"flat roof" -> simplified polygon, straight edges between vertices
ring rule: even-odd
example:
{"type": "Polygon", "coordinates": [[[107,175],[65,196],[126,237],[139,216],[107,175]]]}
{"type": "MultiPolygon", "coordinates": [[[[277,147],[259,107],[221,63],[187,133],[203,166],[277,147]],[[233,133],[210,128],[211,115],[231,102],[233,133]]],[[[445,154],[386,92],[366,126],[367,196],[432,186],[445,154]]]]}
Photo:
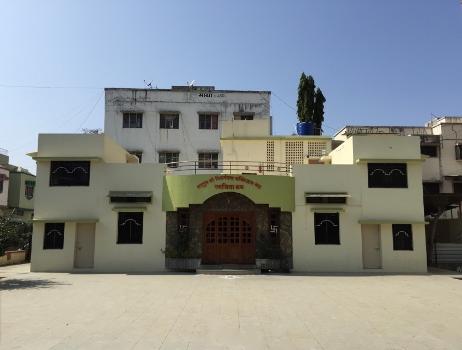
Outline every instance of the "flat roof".
{"type": "Polygon", "coordinates": [[[277,140],[329,140],[333,138],[331,136],[317,135],[305,135],[307,136],[299,135],[269,135],[267,136],[242,136],[224,137],[219,139],[222,140],[266,140],[270,139],[277,140]]]}
{"type": "Polygon", "coordinates": [[[107,87],[104,91],[111,90],[126,90],[133,91],[131,90],[143,91],[176,92],[183,92],[187,91],[201,93],[262,93],[271,94],[271,91],[265,90],[231,90],[227,89],[223,90],[219,89],[208,90],[204,89],[205,90],[197,89],[175,89],[169,88],[171,89],[155,88],[130,88],[122,87],[124,88],[118,87],[107,87]]]}
{"type": "Polygon", "coordinates": [[[346,125],[334,134],[334,137],[342,133],[345,129],[350,128],[396,128],[403,129],[407,128],[412,129],[430,129],[430,127],[426,126],[422,126],[402,125],[346,125]]]}

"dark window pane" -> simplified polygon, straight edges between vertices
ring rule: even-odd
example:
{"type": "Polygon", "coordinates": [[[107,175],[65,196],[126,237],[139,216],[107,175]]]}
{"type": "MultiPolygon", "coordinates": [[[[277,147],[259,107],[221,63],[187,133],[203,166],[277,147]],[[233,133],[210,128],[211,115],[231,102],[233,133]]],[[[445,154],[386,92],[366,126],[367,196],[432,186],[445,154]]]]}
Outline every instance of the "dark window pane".
{"type": "Polygon", "coordinates": [[[339,231],[339,213],[314,213],[314,222],[315,240],[315,244],[331,244],[338,245],[340,244],[339,231]]]}
{"type": "Polygon", "coordinates": [[[142,244],[143,228],[143,212],[118,212],[118,233],[117,244],[142,244]]]}
{"type": "Polygon", "coordinates": [[[206,152],[208,153],[200,153],[198,154],[198,158],[199,162],[198,163],[198,167],[201,169],[217,169],[218,167],[218,153],[213,152],[211,153],[206,152]]]}
{"type": "Polygon", "coordinates": [[[460,182],[454,182],[453,185],[453,193],[458,193],[458,194],[462,193],[462,183],[460,182]]]}
{"type": "Polygon", "coordinates": [[[142,120],[143,114],[139,112],[126,112],[124,113],[123,114],[123,128],[142,128],[142,120]]]}
{"type": "Polygon", "coordinates": [[[167,164],[168,167],[172,168],[176,168],[178,167],[179,157],[179,152],[159,152],[159,163],[167,164]]]}
{"type": "Polygon", "coordinates": [[[254,118],[254,114],[252,113],[235,113],[234,115],[234,119],[237,120],[253,120],[254,118]]]}
{"type": "Polygon", "coordinates": [[[65,223],[45,223],[44,238],[43,249],[63,249],[64,239],[64,231],[65,223]]]}
{"type": "Polygon", "coordinates": [[[392,224],[393,242],[393,250],[413,250],[412,224],[392,224]]]}
{"type": "Polygon", "coordinates": [[[311,203],[326,204],[330,203],[341,204],[345,204],[346,202],[346,197],[306,197],[306,203],[311,203]]]}
{"type": "Polygon", "coordinates": [[[212,114],[202,113],[204,114],[199,114],[199,129],[218,129],[218,114],[212,114]]]}
{"type": "Polygon", "coordinates": [[[433,145],[421,145],[421,154],[426,155],[430,157],[437,157],[438,151],[438,150],[437,146],[433,145]]]}
{"type": "Polygon", "coordinates": [[[462,144],[456,144],[455,147],[456,160],[462,160],[462,144]]]}
{"type": "Polygon", "coordinates": [[[404,163],[368,163],[368,184],[369,188],[407,188],[407,165],[404,163]]]}
{"type": "Polygon", "coordinates": [[[90,176],[90,161],[51,161],[50,170],[50,186],[89,186],[90,176]]]}
{"type": "Polygon", "coordinates": [[[439,183],[433,183],[429,182],[427,183],[423,183],[423,193],[426,194],[438,194],[439,192],[439,183]]]}
{"type": "Polygon", "coordinates": [[[161,114],[160,117],[160,128],[163,129],[178,129],[179,127],[179,115],[177,114],[161,114]]]}

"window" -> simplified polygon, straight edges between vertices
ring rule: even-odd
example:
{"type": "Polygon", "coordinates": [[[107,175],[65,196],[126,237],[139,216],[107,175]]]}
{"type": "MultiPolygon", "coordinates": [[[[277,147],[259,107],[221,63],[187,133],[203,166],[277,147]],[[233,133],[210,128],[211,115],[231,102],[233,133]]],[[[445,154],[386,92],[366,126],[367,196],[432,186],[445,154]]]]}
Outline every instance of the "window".
{"type": "Polygon", "coordinates": [[[113,203],[151,203],[152,199],[152,192],[136,191],[111,191],[109,194],[110,202],[113,203]]]}
{"type": "Polygon", "coordinates": [[[139,112],[124,112],[123,115],[123,128],[142,128],[142,124],[143,114],[139,112]]]}
{"type": "Polygon", "coordinates": [[[253,120],[254,118],[254,113],[234,113],[234,120],[253,120]]]}
{"type": "Polygon", "coordinates": [[[200,115],[199,113],[199,129],[218,129],[218,114],[205,113],[201,113],[200,115]]]}
{"type": "Polygon", "coordinates": [[[345,194],[337,194],[339,195],[331,194],[318,194],[320,195],[312,194],[307,194],[305,198],[306,203],[309,204],[331,204],[329,203],[338,204],[345,204],[347,199],[347,195],[345,194]]]}
{"type": "Polygon", "coordinates": [[[35,181],[25,181],[25,195],[26,199],[30,200],[33,198],[35,185],[35,181]]]}
{"type": "Polygon", "coordinates": [[[143,212],[118,212],[118,233],[117,244],[142,244],[143,228],[143,212]]]}
{"type": "Polygon", "coordinates": [[[142,156],[143,152],[141,151],[129,151],[130,154],[135,155],[138,159],[140,164],[141,162],[142,164],[142,156]]]}
{"type": "Polygon", "coordinates": [[[421,145],[421,153],[422,155],[426,155],[430,157],[437,157],[438,155],[438,149],[436,145],[421,145]]]}
{"type": "Polygon", "coordinates": [[[457,143],[455,146],[455,150],[456,160],[462,160],[462,144],[457,143]]]}
{"type": "Polygon", "coordinates": [[[410,224],[392,224],[393,242],[393,250],[413,250],[412,226],[411,224],[410,224]]]}
{"type": "Polygon", "coordinates": [[[65,223],[45,223],[45,225],[43,249],[63,249],[64,239],[64,233],[65,223]]]}
{"type": "Polygon", "coordinates": [[[4,181],[1,177],[0,180],[0,193],[4,192],[3,191],[3,185],[4,181]]]}
{"type": "Polygon", "coordinates": [[[438,194],[439,192],[439,183],[425,182],[423,184],[423,193],[426,194],[438,194]]]}
{"type": "Polygon", "coordinates": [[[368,188],[408,188],[407,179],[407,165],[404,163],[368,163],[368,188]]]}
{"type": "Polygon", "coordinates": [[[213,152],[210,152],[206,153],[200,153],[198,154],[198,158],[199,162],[198,163],[198,167],[201,169],[217,169],[218,167],[218,153],[213,152]]]}
{"type": "Polygon", "coordinates": [[[179,129],[179,114],[167,114],[162,113],[161,115],[160,113],[160,128],[163,129],[179,129]]]}
{"type": "Polygon", "coordinates": [[[453,193],[457,193],[458,194],[462,193],[462,182],[454,182],[453,185],[453,193]]]}
{"type": "Polygon", "coordinates": [[[89,186],[90,174],[90,161],[51,161],[50,172],[50,186],[89,186]]]}
{"type": "Polygon", "coordinates": [[[315,241],[316,245],[325,244],[340,245],[339,232],[339,213],[314,213],[314,219],[315,241]]]}
{"type": "Polygon", "coordinates": [[[170,168],[176,168],[178,167],[179,157],[179,152],[159,152],[159,163],[168,164],[166,165],[170,168]]]}

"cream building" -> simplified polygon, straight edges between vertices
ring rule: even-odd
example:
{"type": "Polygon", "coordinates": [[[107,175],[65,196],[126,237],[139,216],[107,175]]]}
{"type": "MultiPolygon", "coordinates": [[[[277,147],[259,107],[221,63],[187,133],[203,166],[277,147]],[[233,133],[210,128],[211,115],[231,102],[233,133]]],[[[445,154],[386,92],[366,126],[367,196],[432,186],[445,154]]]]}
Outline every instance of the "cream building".
{"type": "Polygon", "coordinates": [[[420,137],[420,150],[424,161],[422,167],[422,175],[424,198],[424,207],[426,218],[429,223],[426,227],[427,233],[428,249],[432,251],[430,263],[441,267],[457,269],[462,263],[462,136],[462,116],[445,116],[430,120],[423,126],[346,126],[334,136],[334,147],[352,136],[359,135],[414,135],[420,137]]]}
{"type": "Polygon", "coordinates": [[[422,165],[419,137],[391,135],[367,135],[350,137],[333,150],[331,138],[320,136],[272,136],[268,120],[227,120],[220,125],[219,149],[223,158],[174,162],[167,165],[149,162],[139,164],[138,159],[106,135],[83,135],[43,134],[39,136],[38,149],[31,155],[37,162],[37,181],[31,270],[36,271],[53,271],[142,272],[209,268],[234,267],[304,272],[426,272],[425,228],[422,195],[422,165]]]}
{"type": "Polygon", "coordinates": [[[28,170],[20,167],[9,164],[9,159],[7,151],[0,149],[0,215],[7,215],[17,219],[29,221],[32,219],[34,206],[35,175],[31,174],[28,170]]]}

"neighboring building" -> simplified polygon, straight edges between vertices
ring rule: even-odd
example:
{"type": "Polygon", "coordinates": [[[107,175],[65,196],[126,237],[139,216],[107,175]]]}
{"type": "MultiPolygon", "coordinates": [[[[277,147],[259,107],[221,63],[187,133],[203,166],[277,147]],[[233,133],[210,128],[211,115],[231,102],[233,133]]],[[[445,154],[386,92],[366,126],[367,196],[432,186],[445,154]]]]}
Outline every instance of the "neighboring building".
{"type": "Polygon", "coordinates": [[[0,149],[0,214],[5,211],[8,205],[8,198],[9,178],[9,170],[8,163],[9,159],[7,151],[3,149],[0,149]]]}
{"type": "Polygon", "coordinates": [[[241,121],[254,120],[263,121],[263,129],[256,131],[266,135],[271,134],[270,99],[271,95],[269,91],[251,91],[217,90],[212,86],[174,86],[170,89],[144,89],[110,88],[105,89],[105,117],[104,132],[131,153],[137,155],[143,163],[163,163],[196,160],[223,160],[220,151],[220,139],[223,122],[231,120],[241,121]]]}
{"type": "Polygon", "coordinates": [[[9,164],[9,158],[6,151],[0,151],[0,215],[10,215],[14,218],[22,219],[27,221],[33,219],[35,182],[35,175],[32,174],[26,169],[9,164]]]}
{"type": "MultiPolygon", "coordinates": [[[[194,156],[187,162],[166,165],[154,164],[153,153],[142,163],[106,135],[39,135],[38,151],[30,155],[37,161],[37,189],[31,271],[77,271],[81,269],[100,272],[159,271],[167,269],[197,269],[204,266],[224,265],[298,271],[373,272],[426,272],[425,227],[422,196],[422,166],[419,138],[388,135],[352,136],[331,152],[330,138],[319,136],[293,137],[271,136],[257,119],[223,123],[221,141],[210,134],[219,157],[198,158],[194,156]]],[[[179,160],[186,160],[204,146],[197,135],[195,141],[179,160]]],[[[119,123],[123,117],[119,114],[113,114],[119,123]]],[[[152,92],[143,90],[134,93],[144,94],[148,95],[152,92]]]]}
{"type": "MultiPolygon", "coordinates": [[[[338,144],[352,136],[359,135],[391,134],[400,135],[415,135],[421,138],[421,153],[424,160],[423,169],[423,188],[426,215],[430,218],[435,216],[442,209],[447,209],[436,223],[437,227],[435,241],[440,244],[441,251],[434,251],[433,263],[449,261],[459,266],[462,261],[455,256],[462,256],[462,246],[447,246],[443,244],[462,244],[462,212],[461,208],[462,188],[462,117],[446,117],[434,118],[423,126],[346,126],[334,136],[334,145],[338,144]],[[452,257],[447,255],[452,253],[452,257]]],[[[427,225],[427,233],[429,236],[433,225],[427,225]]]]}

